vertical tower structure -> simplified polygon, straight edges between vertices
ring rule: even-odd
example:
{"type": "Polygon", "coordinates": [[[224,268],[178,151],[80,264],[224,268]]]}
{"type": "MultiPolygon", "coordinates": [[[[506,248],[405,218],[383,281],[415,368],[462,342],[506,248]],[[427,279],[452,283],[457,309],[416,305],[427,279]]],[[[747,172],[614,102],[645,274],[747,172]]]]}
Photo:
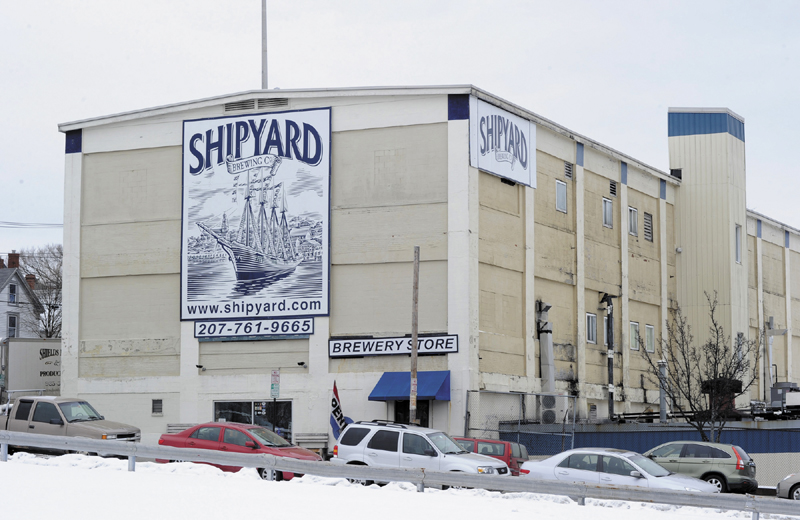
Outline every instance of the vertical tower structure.
{"type": "Polygon", "coordinates": [[[727,108],[670,108],[668,115],[670,173],[683,179],[676,197],[676,251],[681,252],[677,256],[677,301],[692,328],[696,343],[702,343],[707,337],[710,323],[705,293],[717,293],[719,322],[730,337],[735,339],[738,332],[748,335],[748,260],[746,236],[745,149],[744,119],[727,108]]]}

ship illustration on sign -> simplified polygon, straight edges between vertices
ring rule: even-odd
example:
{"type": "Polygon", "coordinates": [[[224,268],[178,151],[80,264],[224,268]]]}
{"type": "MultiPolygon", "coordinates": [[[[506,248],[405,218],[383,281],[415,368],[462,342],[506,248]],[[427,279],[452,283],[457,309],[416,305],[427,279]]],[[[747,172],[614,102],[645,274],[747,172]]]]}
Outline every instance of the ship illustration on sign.
{"type": "MultiPolygon", "coordinates": [[[[225,225],[220,233],[202,222],[198,222],[197,226],[213,238],[227,255],[233,267],[238,281],[280,277],[292,273],[303,259],[292,243],[290,228],[286,217],[287,209],[285,191],[282,183],[275,184],[275,177],[281,164],[281,157],[269,154],[262,156],[259,165],[246,169],[246,180],[244,195],[244,202],[239,225],[236,231],[231,230],[225,237],[225,225]],[[257,208],[253,206],[254,192],[258,194],[257,208]]],[[[241,167],[237,168],[244,161],[236,161],[229,155],[226,160],[228,173],[242,175],[241,167]]]]}

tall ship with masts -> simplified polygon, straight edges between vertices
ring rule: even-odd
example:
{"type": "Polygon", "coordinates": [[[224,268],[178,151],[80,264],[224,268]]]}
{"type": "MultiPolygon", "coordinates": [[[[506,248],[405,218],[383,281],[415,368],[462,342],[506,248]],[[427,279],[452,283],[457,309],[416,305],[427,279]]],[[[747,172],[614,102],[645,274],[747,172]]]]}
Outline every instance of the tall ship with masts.
{"type": "Polygon", "coordinates": [[[275,176],[281,164],[281,157],[268,154],[259,157],[263,159],[260,166],[247,169],[244,202],[238,230],[230,230],[227,234],[216,231],[206,224],[198,221],[197,226],[216,240],[227,255],[233,266],[238,280],[249,280],[279,278],[292,273],[302,260],[302,255],[297,252],[290,239],[290,230],[286,216],[287,208],[285,192],[283,183],[275,184],[275,176]],[[258,206],[254,209],[254,193],[258,193],[258,206]]]}

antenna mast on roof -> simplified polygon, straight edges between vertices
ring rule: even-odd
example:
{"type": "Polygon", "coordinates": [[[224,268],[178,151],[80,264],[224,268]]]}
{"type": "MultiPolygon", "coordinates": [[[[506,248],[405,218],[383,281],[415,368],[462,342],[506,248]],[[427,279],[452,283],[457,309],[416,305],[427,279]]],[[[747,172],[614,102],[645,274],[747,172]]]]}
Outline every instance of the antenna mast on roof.
{"type": "Polygon", "coordinates": [[[262,83],[261,88],[266,90],[268,87],[268,76],[267,53],[267,0],[262,0],[262,83]]]}

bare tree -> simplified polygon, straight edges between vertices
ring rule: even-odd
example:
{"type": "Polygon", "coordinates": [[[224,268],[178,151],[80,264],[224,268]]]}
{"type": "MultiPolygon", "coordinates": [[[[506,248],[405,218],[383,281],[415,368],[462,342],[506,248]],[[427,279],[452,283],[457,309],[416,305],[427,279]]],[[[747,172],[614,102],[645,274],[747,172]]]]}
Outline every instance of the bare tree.
{"type": "Polygon", "coordinates": [[[45,310],[41,313],[37,313],[32,306],[20,318],[22,327],[42,338],[56,338],[61,336],[62,310],[62,273],[63,249],[61,244],[49,244],[45,246],[20,250],[20,270],[24,276],[31,274],[37,277],[34,292],[45,310]]]}
{"type": "MultiPolygon", "coordinates": [[[[695,344],[691,329],[679,306],[672,310],[670,319],[666,325],[666,336],[660,339],[662,353],[648,352],[646,348],[640,348],[650,368],[650,379],[658,385],[660,380],[659,361],[666,361],[667,369],[665,392],[675,414],[697,429],[704,441],[718,442],[728,420],[737,415],[735,408],[735,399],[748,391],[756,379],[756,371],[751,369],[751,358],[757,355],[762,338],[746,339],[740,335],[731,344],[731,337],[726,334],[717,317],[718,301],[716,291],[713,296],[705,293],[708,302],[710,322],[708,339],[699,346],[695,344]]],[[[643,340],[639,338],[640,347],[644,347],[643,340]]]]}

